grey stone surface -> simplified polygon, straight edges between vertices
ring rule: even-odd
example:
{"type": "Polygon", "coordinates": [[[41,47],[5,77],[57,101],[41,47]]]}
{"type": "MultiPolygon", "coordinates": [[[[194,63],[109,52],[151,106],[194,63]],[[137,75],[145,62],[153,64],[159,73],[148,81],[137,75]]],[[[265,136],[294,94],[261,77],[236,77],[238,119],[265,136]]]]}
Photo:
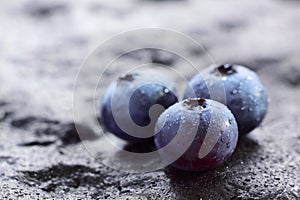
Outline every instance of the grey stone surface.
{"type": "MultiPolygon", "coordinates": [[[[299,53],[300,47],[297,43],[300,37],[300,5],[298,1],[255,1],[249,0],[243,1],[191,1],[161,1],[139,0],[119,1],[65,0],[49,1],[12,0],[0,2],[0,169],[0,198],[25,199],[166,199],[300,199],[300,142],[299,123],[300,62],[299,53]],[[232,62],[247,65],[258,73],[266,87],[270,98],[269,113],[261,126],[245,137],[241,137],[234,155],[220,168],[208,172],[194,173],[179,171],[170,167],[154,172],[138,174],[120,172],[103,165],[90,155],[80,141],[73,123],[72,102],[73,83],[80,66],[88,54],[101,42],[111,36],[120,32],[143,27],[157,27],[173,29],[186,34],[202,44],[217,63],[232,62]]],[[[130,55],[121,63],[131,65],[146,61],[171,65],[178,70],[185,68],[178,58],[158,52],[149,51],[130,55]]],[[[101,142],[102,136],[97,137],[94,129],[83,119],[82,126],[87,142],[94,143],[101,142]]],[[[171,45],[182,47],[203,66],[207,65],[204,52],[197,49],[191,49],[173,41],[171,45]]],[[[107,84],[119,71],[113,70],[107,72],[105,85],[99,87],[99,99],[107,84]]],[[[85,87],[87,91],[94,89],[87,80],[85,87]]],[[[117,55],[118,46],[107,51],[117,55]]],[[[86,103],[92,103],[88,96],[82,96],[86,103]]],[[[138,146],[127,148],[140,150],[138,146]]],[[[123,45],[131,45],[125,40],[123,45]]],[[[94,76],[91,71],[87,76],[94,76]]]]}

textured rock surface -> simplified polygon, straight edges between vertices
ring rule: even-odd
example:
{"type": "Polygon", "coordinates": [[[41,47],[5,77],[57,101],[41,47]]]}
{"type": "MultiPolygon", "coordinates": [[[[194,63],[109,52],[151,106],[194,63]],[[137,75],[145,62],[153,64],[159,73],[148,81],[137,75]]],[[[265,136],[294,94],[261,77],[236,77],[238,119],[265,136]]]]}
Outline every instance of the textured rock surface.
{"type": "MultiPolygon", "coordinates": [[[[1,2],[0,11],[0,84],[0,198],[25,198],[36,199],[40,198],[139,199],[300,199],[300,142],[299,125],[300,59],[298,54],[300,48],[297,42],[300,36],[300,5],[298,1],[221,1],[159,1],[141,0],[119,1],[100,1],[70,0],[50,1],[11,0],[1,2]],[[74,79],[82,61],[97,44],[112,35],[123,31],[150,26],[174,29],[185,33],[204,45],[216,62],[234,62],[251,66],[259,75],[267,88],[270,99],[269,113],[261,126],[246,137],[240,138],[237,150],[227,163],[216,170],[203,173],[188,173],[169,168],[145,174],[135,174],[119,172],[105,166],[91,157],[80,142],[73,123],[72,104],[72,92],[74,79]]],[[[130,65],[142,60],[171,65],[180,70],[180,60],[157,51],[131,55],[125,61],[130,65]]],[[[101,141],[101,136],[97,137],[93,130],[83,122],[82,125],[87,141],[101,141]]],[[[199,65],[208,65],[202,60],[204,52],[194,49],[185,49],[193,57],[199,59],[199,65]]],[[[107,77],[115,75],[117,71],[109,71],[107,77]]],[[[174,45],[185,46],[174,41],[174,45]]],[[[108,52],[115,52],[113,48],[108,52]]]]}

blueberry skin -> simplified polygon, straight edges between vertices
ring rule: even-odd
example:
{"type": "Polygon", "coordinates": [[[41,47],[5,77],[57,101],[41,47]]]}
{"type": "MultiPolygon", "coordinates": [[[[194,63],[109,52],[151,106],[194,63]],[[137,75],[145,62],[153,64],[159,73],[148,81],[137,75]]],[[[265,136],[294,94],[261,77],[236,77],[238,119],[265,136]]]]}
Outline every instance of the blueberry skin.
{"type": "Polygon", "coordinates": [[[246,134],[258,127],[266,115],[268,106],[268,99],[266,91],[264,87],[256,73],[245,67],[238,65],[224,64],[226,65],[211,66],[193,77],[189,82],[190,87],[187,88],[184,95],[185,98],[194,97],[198,97],[212,99],[223,103],[227,105],[234,115],[238,124],[239,132],[242,135],[246,134]],[[222,99],[222,89],[220,89],[220,85],[224,85],[223,94],[225,89],[226,100],[222,99]],[[212,96],[208,88],[215,93],[212,96]],[[214,86],[214,84],[219,84],[219,86],[214,86]],[[217,88],[214,92],[214,87],[217,88]]]}
{"type": "MultiPolygon", "coordinates": [[[[158,104],[165,108],[165,109],[172,105],[178,101],[176,94],[171,91],[175,91],[175,89],[167,78],[164,77],[166,84],[160,84],[155,82],[155,78],[162,79],[162,75],[152,70],[141,70],[136,72],[127,74],[119,78],[109,86],[101,102],[101,124],[105,131],[110,132],[122,139],[132,143],[143,143],[153,141],[154,126],[158,117],[164,110],[158,110],[153,120],[155,120],[153,127],[149,127],[146,131],[138,133],[139,137],[144,135],[144,138],[136,137],[126,133],[123,129],[119,127],[115,120],[114,116],[120,117],[126,126],[126,120],[130,117],[133,122],[138,126],[147,126],[151,121],[149,115],[149,111],[152,106],[158,104]],[[112,97],[117,99],[116,112],[113,116],[112,107],[112,97]],[[124,111],[129,109],[129,116],[125,116],[124,111]],[[153,136],[146,138],[145,134],[153,136]],[[127,105],[123,102],[130,102],[127,105]]],[[[127,127],[131,133],[135,133],[137,131],[133,128],[127,127]]]]}
{"type": "Polygon", "coordinates": [[[194,98],[190,99],[187,99],[172,106],[162,113],[156,124],[155,147],[163,151],[159,151],[162,158],[168,161],[172,155],[181,151],[180,157],[171,164],[174,167],[182,170],[191,171],[203,171],[215,168],[225,162],[228,157],[233,153],[237,143],[238,137],[238,129],[237,124],[233,115],[227,107],[220,103],[212,100],[208,100],[200,98],[194,98]],[[162,150],[166,145],[170,143],[179,132],[179,130],[182,130],[183,137],[175,142],[168,150],[162,150]],[[190,146],[184,147],[186,145],[184,139],[189,136],[193,131],[195,134],[190,146]],[[207,153],[200,157],[199,153],[201,148],[210,150],[207,153]],[[179,125],[184,128],[179,129],[179,125]]]}

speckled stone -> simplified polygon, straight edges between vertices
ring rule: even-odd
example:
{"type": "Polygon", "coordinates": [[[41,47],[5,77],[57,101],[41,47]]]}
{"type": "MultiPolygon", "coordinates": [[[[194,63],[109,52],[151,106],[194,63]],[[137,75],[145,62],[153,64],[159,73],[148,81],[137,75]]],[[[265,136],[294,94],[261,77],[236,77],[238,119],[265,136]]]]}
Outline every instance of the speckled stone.
{"type": "MultiPolygon", "coordinates": [[[[51,1],[10,0],[2,2],[0,8],[0,84],[0,199],[59,199],[176,199],[180,200],[203,199],[300,199],[300,136],[299,132],[300,94],[299,80],[300,62],[296,54],[300,49],[297,43],[300,37],[300,4],[296,1],[275,1],[269,0],[257,2],[248,0],[242,2],[234,0],[218,2],[208,0],[200,1],[157,1],[135,0],[126,1],[82,0],[71,1],[67,0],[51,1]],[[119,32],[146,26],[168,28],[182,32],[190,36],[202,44],[217,63],[228,63],[232,62],[248,66],[257,72],[267,89],[270,100],[269,113],[261,126],[246,136],[239,139],[238,146],[232,157],[222,166],[215,170],[199,173],[183,172],[170,167],[153,172],[137,174],[116,171],[102,164],[92,157],[81,143],[74,126],[72,108],[72,94],[74,80],[81,64],[88,54],[102,41],[119,32]]],[[[192,72],[186,71],[179,58],[159,52],[144,51],[130,54],[121,62],[131,65],[143,62],[151,62],[169,65],[174,69],[183,71],[192,78],[192,72]]],[[[185,49],[203,67],[211,63],[205,62],[203,51],[186,47],[173,41],[172,45],[185,49]]],[[[86,134],[85,141],[102,140],[84,120],[81,126],[86,134]]],[[[117,72],[116,70],[106,71],[107,85],[117,72]]],[[[108,53],[117,54],[119,49],[108,49],[108,53]]],[[[103,92],[106,84],[99,88],[99,99],[103,92]]],[[[94,89],[86,82],[86,90],[94,89]]],[[[143,151],[138,147],[134,147],[135,151],[143,151]]],[[[92,99],[86,98],[86,103],[90,103],[92,99]]],[[[129,44],[125,42],[119,46],[129,44]]]]}

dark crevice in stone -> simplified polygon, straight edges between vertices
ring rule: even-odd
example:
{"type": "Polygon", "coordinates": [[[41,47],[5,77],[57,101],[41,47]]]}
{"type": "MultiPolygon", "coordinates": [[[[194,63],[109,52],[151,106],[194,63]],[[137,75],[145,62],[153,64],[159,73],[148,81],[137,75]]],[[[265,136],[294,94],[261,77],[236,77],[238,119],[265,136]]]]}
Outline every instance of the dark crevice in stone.
{"type": "Polygon", "coordinates": [[[172,54],[172,53],[161,50],[157,50],[153,49],[149,52],[151,52],[151,59],[152,63],[160,64],[169,67],[173,65],[176,61],[177,60],[176,55],[172,54]]]}
{"type": "Polygon", "coordinates": [[[0,101],[0,107],[2,107],[8,105],[8,103],[3,101],[0,101]]]}
{"type": "Polygon", "coordinates": [[[49,125],[45,128],[39,128],[34,131],[38,135],[51,135],[55,136],[59,138],[63,145],[75,144],[81,142],[81,140],[93,140],[97,138],[97,135],[91,130],[87,127],[80,125],[75,126],[75,125],[72,121],[72,123],[59,124],[55,124],[49,125]]]}
{"type": "Polygon", "coordinates": [[[194,55],[198,56],[203,55],[205,55],[207,50],[207,48],[205,47],[202,48],[200,47],[196,48],[194,48],[190,49],[191,54],[194,55]]]}
{"type": "Polygon", "coordinates": [[[23,175],[19,177],[20,181],[31,186],[39,187],[43,190],[49,192],[55,192],[58,188],[67,192],[71,188],[77,188],[81,186],[84,187],[105,187],[100,185],[105,177],[96,169],[90,168],[86,166],[78,165],[71,165],[59,164],[37,171],[20,171],[23,175]]]}
{"type": "Polygon", "coordinates": [[[68,7],[65,5],[61,3],[45,2],[35,2],[33,3],[28,4],[30,5],[25,5],[25,10],[32,16],[40,19],[43,18],[49,17],[55,14],[61,13],[65,13],[68,11],[68,7]]]}
{"type": "Polygon", "coordinates": [[[141,49],[138,49],[127,53],[122,55],[122,58],[127,58],[143,63],[152,63],[161,65],[165,67],[172,67],[175,62],[179,59],[179,56],[178,56],[171,52],[165,50],[150,48],[145,48],[141,49]]]}
{"type": "Polygon", "coordinates": [[[284,58],[257,58],[257,59],[249,61],[238,61],[239,64],[243,66],[247,66],[250,69],[256,72],[262,69],[262,68],[269,67],[273,67],[281,63],[284,58]]]}
{"type": "Polygon", "coordinates": [[[0,156],[0,161],[1,163],[5,162],[11,165],[14,165],[15,164],[17,159],[13,157],[9,156],[0,156]]]}
{"type": "MultiPolygon", "coordinates": [[[[63,123],[57,120],[55,120],[44,118],[31,116],[21,118],[12,120],[10,124],[14,127],[31,131],[38,137],[43,136],[49,136],[49,135],[57,137],[61,141],[63,145],[73,144],[81,142],[81,140],[95,140],[98,136],[92,130],[85,126],[78,124],[76,127],[74,122],[67,123],[63,123]]],[[[38,143],[35,145],[43,145],[38,143]]]]}
{"type": "Polygon", "coordinates": [[[237,29],[243,28],[245,24],[241,22],[221,22],[219,25],[221,29],[228,32],[233,31],[237,29]]]}
{"type": "Polygon", "coordinates": [[[3,121],[4,121],[9,118],[9,117],[13,115],[13,112],[11,111],[7,111],[1,112],[0,110],[0,122],[3,121]]]}
{"type": "Polygon", "coordinates": [[[284,70],[282,69],[283,72],[279,74],[279,79],[280,79],[285,83],[294,87],[300,85],[300,67],[298,66],[291,65],[286,67],[285,66],[284,70]]]}
{"type": "Polygon", "coordinates": [[[11,123],[12,126],[18,128],[27,128],[29,126],[34,124],[35,123],[40,123],[53,124],[57,124],[60,122],[56,120],[50,120],[46,118],[42,118],[33,116],[27,116],[29,117],[25,117],[17,119],[12,120],[11,123]]]}
{"type": "Polygon", "coordinates": [[[17,145],[20,146],[24,147],[37,146],[48,146],[55,143],[55,141],[31,141],[33,142],[24,143],[17,145]]]}

